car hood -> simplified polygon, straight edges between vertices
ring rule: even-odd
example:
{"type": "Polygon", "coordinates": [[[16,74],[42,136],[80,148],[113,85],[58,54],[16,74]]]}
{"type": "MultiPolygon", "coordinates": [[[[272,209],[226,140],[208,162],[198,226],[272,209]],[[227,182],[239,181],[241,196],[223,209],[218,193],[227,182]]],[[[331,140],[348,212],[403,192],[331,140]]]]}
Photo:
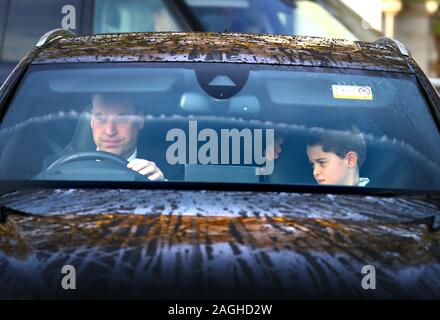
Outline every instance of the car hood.
{"type": "Polygon", "coordinates": [[[2,214],[8,213],[7,221],[0,225],[0,298],[278,298],[440,298],[440,233],[431,231],[426,218],[440,213],[436,206],[420,200],[356,195],[341,195],[258,192],[233,192],[166,190],[134,190],[59,189],[55,190],[25,190],[1,196],[2,214]],[[75,266],[77,290],[62,289],[62,268],[66,265],[75,266]],[[374,266],[376,278],[376,290],[366,290],[362,285],[364,266],[374,266]]]}

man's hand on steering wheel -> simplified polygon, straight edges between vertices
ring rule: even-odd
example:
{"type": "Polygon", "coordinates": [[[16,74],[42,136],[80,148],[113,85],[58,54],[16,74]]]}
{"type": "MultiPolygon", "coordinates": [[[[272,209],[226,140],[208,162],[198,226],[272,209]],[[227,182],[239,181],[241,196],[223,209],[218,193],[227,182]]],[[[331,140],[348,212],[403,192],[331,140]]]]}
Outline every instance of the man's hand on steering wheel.
{"type": "Polygon", "coordinates": [[[161,170],[157,167],[155,163],[144,159],[135,159],[131,161],[127,164],[128,168],[133,170],[146,177],[150,180],[153,181],[162,181],[164,180],[164,176],[161,170]]]}

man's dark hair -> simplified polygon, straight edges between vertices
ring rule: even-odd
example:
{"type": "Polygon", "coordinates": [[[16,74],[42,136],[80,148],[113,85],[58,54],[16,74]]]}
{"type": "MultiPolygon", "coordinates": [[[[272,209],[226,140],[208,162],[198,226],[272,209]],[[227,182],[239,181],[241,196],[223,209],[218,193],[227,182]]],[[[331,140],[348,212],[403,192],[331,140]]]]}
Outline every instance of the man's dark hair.
{"type": "Polygon", "coordinates": [[[342,158],[344,158],[348,152],[352,151],[356,152],[358,159],[357,163],[359,168],[364,164],[366,157],[366,143],[363,135],[357,127],[353,126],[346,129],[330,130],[332,129],[323,129],[322,132],[315,133],[307,139],[307,146],[316,146],[321,145],[324,152],[331,152],[342,158]]]}
{"type": "MultiPolygon", "coordinates": [[[[129,105],[133,106],[135,113],[142,111],[142,110],[139,106],[136,99],[131,95],[130,94],[118,93],[96,93],[92,95],[92,103],[93,101],[93,100],[99,98],[105,101],[109,101],[118,102],[129,105]]],[[[91,109],[93,108],[93,103],[92,104],[91,109]]]]}

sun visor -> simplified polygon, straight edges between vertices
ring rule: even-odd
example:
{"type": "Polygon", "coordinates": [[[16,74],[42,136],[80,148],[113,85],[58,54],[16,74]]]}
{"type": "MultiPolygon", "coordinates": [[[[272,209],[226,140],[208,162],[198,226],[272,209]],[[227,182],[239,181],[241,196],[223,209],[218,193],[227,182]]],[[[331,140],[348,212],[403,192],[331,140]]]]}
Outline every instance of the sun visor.
{"type": "Polygon", "coordinates": [[[383,108],[392,105],[400,94],[398,89],[402,87],[400,80],[395,79],[356,75],[336,74],[312,73],[298,72],[300,73],[291,73],[275,77],[269,76],[264,79],[270,99],[277,104],[317,107],[329,106],[330,107],[362,107],[383,108]]]}
{"type": "Polygon", "coordinates": [[[36,76],[48,78],[50,90],[58,92],[79,92],[83,93],[92,92],[162,92],[170,90],[177,81],[183,78],[184,70],[167,69],[163,68],[159,69],[145,68],[118,68],[117,73],[110,68],[92,68],[84,70],[65,70],[61,73],[56,70],[51,70],[39,72],[36,76]]]}

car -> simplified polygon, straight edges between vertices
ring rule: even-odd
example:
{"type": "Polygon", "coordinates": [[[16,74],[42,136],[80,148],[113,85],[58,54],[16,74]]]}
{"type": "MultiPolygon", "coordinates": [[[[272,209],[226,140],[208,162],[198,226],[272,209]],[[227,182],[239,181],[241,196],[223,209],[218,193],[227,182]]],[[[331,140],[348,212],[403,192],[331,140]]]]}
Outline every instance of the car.
{"type": "Polygon", "coordinates": [[[154,31],[206,31],[217,32],[230,31],[312,35],[373,41],[379,37],[379,33],[365,25],[357,14],[340,1],[284,1],[246,0],[222,1],[200,0],[86,0],[42,0],[37,2],[29,0],[3,0],[0,4],[0,85],[17,63],[33,46],[40,36],[50,30],[61,27],[74,30],[79,35],[119,32],[154,31]],[[262,25],[256,26],[257,20],[262,25]]]}
{"type": "Polygon", "coordinates": [[[366,42],[299,36],[224,33],[160,32],[78,36],[66,30],[55,30],[43,36],[31,52],[22,60],[0,89],[0,193],[0,298],[15,299],[139,298],[172,299],[302,299],[306,298],[407,299],[440,297],[440,168],[440,97],[403,46],[387,38],[366,42]]]}

